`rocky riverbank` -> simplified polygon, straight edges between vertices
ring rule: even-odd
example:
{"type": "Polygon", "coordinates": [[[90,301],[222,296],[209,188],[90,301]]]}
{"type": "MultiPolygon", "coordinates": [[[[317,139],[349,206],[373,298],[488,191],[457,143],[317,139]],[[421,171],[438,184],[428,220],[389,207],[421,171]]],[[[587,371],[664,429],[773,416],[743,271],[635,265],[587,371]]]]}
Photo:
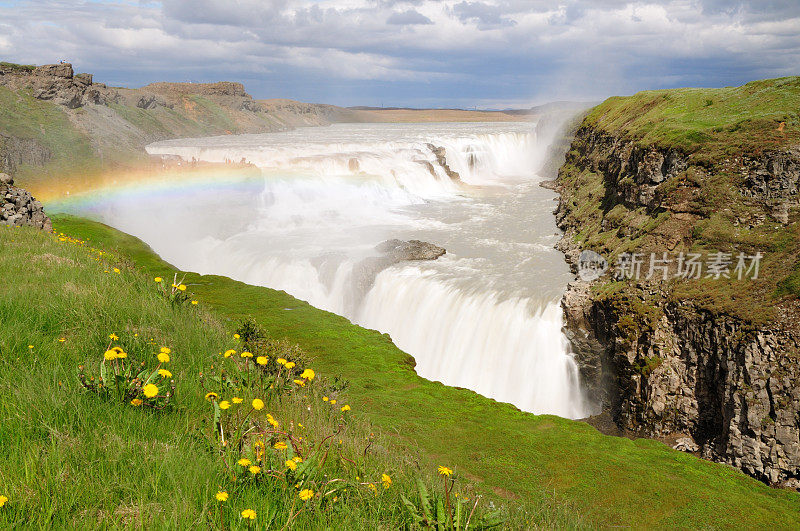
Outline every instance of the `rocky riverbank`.
{"type": "MultiPolygon", "coordinates": [[[[561,193],[556,220],[566,234],[558,245],[577,274],[581,250],[590,249],[609,259],[610,271],[598,279],[571,282],[563,300],[567,329],[589,393],[604,413],[590,422],[614,433],[659,438],[679,449],[734,466],[770,484],[800,487],[800,341],[797,296],[789,290],[797,260],[798,150],[792,141],[765,149],[728,152],[725,156],[707,156],[713,148],[699,143],[696,150],[660,141],[646,142],[633,131],[610,126],[606,118],[618,109],[619,102],[606,103],[591,113],[578,128],[554,187],[561,193]],[[678,255],[691,252],[708,253],[715,251],[769,254],[759,279],[676,279],[675,263],[666,280],[655,278],[613,278],[615,261],[627,253],[678,255]]],[[[784,130],[777,119],[773,127],[784,130]]]]}

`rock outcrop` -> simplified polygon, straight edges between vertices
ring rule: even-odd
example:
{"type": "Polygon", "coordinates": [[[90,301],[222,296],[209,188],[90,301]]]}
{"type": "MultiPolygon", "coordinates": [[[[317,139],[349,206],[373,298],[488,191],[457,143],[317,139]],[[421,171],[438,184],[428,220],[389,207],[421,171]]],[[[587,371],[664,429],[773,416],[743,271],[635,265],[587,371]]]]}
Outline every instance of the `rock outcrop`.
{"type": "Polygon", "coordinates": [[[445,249],[430,243],[417,240],[404,241],[397,239],[393,239],[382,242],[374,248],[380,255],[367,257],[354,265],[352,276],[353,288],[351,292],[353,299],[346,301],[346,305],[350,305],[354,308],[360,303],[364,296],[372,287],[378,274],[386,268],[405,261],[420,261],[435,260],[447,253],[445,249]]]}
{"type": "Polygon", "coordinates": [[[33,198],[31,194],[25,190],[14,186],[13,178],[8,174],[0,173],[0,203],[3,207],[0,211],[0,224],[15,226],[29,225],[44,230],[52,230],[51,220],[46,216],[41,203],[33,198]]]}
{"type": "Polygon", "coordinates": [[[84,73],[74,74],[72,65],[68,63],[45,65],[29,68],[0,68],[0,85],[6,86],[12,90],[27,88],[31,90],[34,97],[41,100],[51,101],[70,109],[74,109],[89,103],[103,104],[116,98],[115,91],[102,84],[93,83],[93,75],[84,73]]]}
{"type": "Polygon", "coordinates": [[[383,242],[376,247],[376,250],[382,253],[387,257],[396,262],[403,261],[430,260],[435,260],[447,253],[443,248],[430,243],[417,240],[413,240],[405,241],[397,239],[393,239],[383,242]]]}
{"type": "MultiPolygon", "coordinates": [[[[428,143],[427,146],[431,151],[436,159],[437,163],[444,171],[449,178],[455,182],[461,183],[461,179],[459,174],[450,168],[446,159],[446,150],[444,147],[438,146],[428,143]]],[[[474,165],[474,157],[469,157],[468,161],[471,166],[474,165]]],[[[431,171],[435,175],[435,171],[431,171]]]]}
{"type": "MultiPolygon", "coordinates": [[[[781,323],[756,324],[743,318],[707,309],[692,299],[677,300],[668,296],[667,287],[651,282],[629,282],[625,298],[599,294],[592,287],[603,283],[578,280],[570,284],[563,300],[568,334],[590,393],[623,433],[675,441],[675,446],[715,461],[728,463],[765,482],[778,485],[800,479],[800,343],[796,329],[781,323]]],[[[647,213],[654,217],[666,212],[674,223],[669,229],[647,235],[664,250],[679,249],[691,242],[693,223],[707,214],[696,200],[672,192],[671,181],[726,171],[740,175],[740,196],[755,200],[763,213],[740,221],[746,227],[767,219],[787,224],[789,212],[798,205],[798,151],[793,149],[766,152],[756,156],[730,157],[722,168],[695,163],[692,157],[678,150],[657,148],[584,126],[577,132],[556,187],[562,194],[556,214],[558,225],[566,232],[559,245],[575,273],[581,248],[575,240],[586,227],[577,213],[584,207],[575,197],[579,186],[587,186],[574,175],[587,175],[602,181],[599,213],[591,221],[625,241],[634,241],[644,234],[624,225],[617,226],[610,212],[619,204],[628,212],[647,213]]],[[[694,193],[704,194],[701,186],[694,193]]]]}

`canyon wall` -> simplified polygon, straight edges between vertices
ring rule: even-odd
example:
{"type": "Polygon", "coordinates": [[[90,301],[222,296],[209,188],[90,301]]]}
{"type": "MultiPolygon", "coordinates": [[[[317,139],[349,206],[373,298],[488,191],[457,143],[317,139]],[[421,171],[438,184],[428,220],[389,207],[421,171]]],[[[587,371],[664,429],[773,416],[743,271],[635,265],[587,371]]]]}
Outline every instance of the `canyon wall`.
{"type": "MultiPolygon", "coordinates": [[[[588,390],[603,414],[589,421],[601,428],[610,417],[611,433],[658,438],[680,449],[735,466],[768,483],[800,487],[800,310],[796,290],[798,263],[798,185],[800,181],[800,151],[793,138],[783,145],[754,149],[716,151],[701,144],[691,149],[658,141],[648,142],[629,129],[609,127],[606,117],[613,115],[615,102],[592,114],[578,127],[555,185],[561,194],[556,220],[565,233],[559,245],[576,274],[582,250],[591,249],[608,259],[609,269],[601,278],[572,281],[563,300],[568,332],[588,390]],[[710,252],[716,248],[733,254],[739,250],[768,255],[759,279],[685,280],[670,274],[668,279],[614,277],[614,262],[624,253],[655,253],[710,252]]],[[[780,119],[773,126],[783,132],[780,119]]]]}

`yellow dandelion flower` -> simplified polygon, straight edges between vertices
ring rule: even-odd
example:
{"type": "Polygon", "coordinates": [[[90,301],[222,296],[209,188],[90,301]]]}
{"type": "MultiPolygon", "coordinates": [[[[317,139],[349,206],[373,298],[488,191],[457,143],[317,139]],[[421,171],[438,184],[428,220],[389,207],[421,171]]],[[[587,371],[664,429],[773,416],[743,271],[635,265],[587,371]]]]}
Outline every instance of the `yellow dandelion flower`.
{"type": "Polygon", "coordinates": [[[164,280],[160,277],[155,277],[154,280],[155,282],[160,283],[164,280]]]}
{"type": "Polygon", "coordinates": [[[224,491],[218,491],[215,496],[216,500],[220,502],[224,502],[228,500],[228,493],[224,491]]]}
{"type": "Polygon", "coordinates": [[[33,345],[28,345],[28,348],[32,350],[34,347],[33,345]]]}
{"type": "Polygon", "coordinates": [[[439,466],[438,469],[438,473],[443,476],[451,476],[453,472],[450,468],[443,466],[439,466]]]}
{"type": "Polygon", "coordinates": [[[266,416],[267,422],[273,426],[274,427],[278,429],[279,425],[278,421],[274,419],[274,418],[271,414],[267,414],[266,416]]]}
{"type": "Polygon", "coordinates": [[[120,273],[120,269],[118,268],[113,268],[114,273],[120,274],[118,273],[120,273]]]}
{"type": "Polygon", "coordinates": [[[285,466],[289,469],[293,471],[295,471],[297,467],[297,463],[293,460],[290,459],[285,462],[285,466]]]}
{"type": "Polygon", "coordinates": [[[344,405],[341,409],[342,412],[350,411],[351,409],[352,408],[348,405],[344,405]]]}
{"type": "Polygon", "coordinates": [[[384,473],[382,476],[381,480],[383,484],[385,489],[389,489],[392,484],[392,481],[390,476],[389,475],[384,473]]]}
{"type": "Polygon", "coordinates": [[[232,401],[234,404],[238,404],[243,402],[243,399],[239,397],[233,397],[232,401]]]}
{"type": "Polygon", "coordinates": [[[283,358],[277,358],[276,361],[277,364],[281,365],[285,365],[287,362],[287,360],[283,358]]]}
{"type": "Polygon", "coordinates": [[[167,347],[161,347],[160,350],[160,352],[167,354],[169,354],[171,353],[171,349],[167,347]]]}
{"type": "Polygon", "coordinates": [[[259,356],[258,358],[257,356],[256,362],[260,365],[267,365],[268,361],[268,358],[263,356],[259,356]]]}
{"type": "Polygon", "coordinates": [[[337,402],[337,400],[333,399],[331,401],[330,399],[330,404],[333,405],[335,405],[337,402]]]}
{"type": "Polygon", "coordinates": [[[210,392],[205,395],[205,399],[211,401],[211,400],[215,400],[219,398],[219,396],[217,393],[213,392],[210,392]]]}
{"type": "Polygon", "coordinates": [[[127,353],[126,353],[120,349],[119,350],[116,357],[119,359],[124,359],[128,357],[127,353]]]}
{"type": "Polygon", "coordinates": [[[250,466],[248,470],[253,475],[257,475],[261,470],[261,468],[259,466],[253,465],[254,466],[250,466]]]}
{"type": "Polygon", "coordinates": [[[374,483],[369,483],[368,487],[372,490],[375,495],[377,496],[378,492],[377,488],[374,483]]]}
{"type": "Polygon", "coordinates": [[[156,396],[158,394],[159,390],[157,386],[153,384],[147,384],[149,385],[145,385],[142,389],[143,394],[148,398],[152,398],[156,396]]]}
{"type": "Polygon", "coordinates": [[[130,400],[130,404],[136,407],[141,406],[143,402],[142,401],[141,399],[137,398],[130,400]]]}
{"type": "Polygon", "coordinates": [[[0,507],[2,507],[7,503],[9,502],[9,498],[8,497],[4,495],[0,495],[0,507]]]}
{"type": "Polygon", "coordinates": [[[157,355],[158,362],[163,363],[168,363],[170,360],[170,355],[166,353],[162,352],[157,355]]]}
{"type": "Polygon", "coordinates": [[[196,300],[194,300],[190,302],[192,303],[190,304],[194,305],[198,305],[200,303],[196,300]]]}
{"type": "Polygon", "coordinates": [[[293,380],[294,383],[302,387],[304,387],[306,382],[304,380],[300,380],[297,379],[293,380]]]}
{"type": "Polygon", "coordinates": [[[237,333],[236,332],[233,336],[234,339],[239,339],[240,337],[241,336],[237,333]]]}
{"type": "Polygon", "coordinates": [[[172,378],[172,373],[169,371],[165,369],[159,369],[158,372],[158,374],[164,378],[172,378]]]}
{"type": "Polygon", "coordinates": [[[264,407],[264,402],[260,399],[254,399],[252,402],[252,406],[255,410],[259,411],[263,409],[264,407]]]}
{"type": "Polygon", "coordinates": [[[183,292],[184,291],[186,290],[186,286],[183,284],[179,284],[181,285],[178,285],[177,289],[183,292]]]}
{"type": "Polygon", "coordinates": [[[314,494],[313,490],[309,489],[304,489],[299,492],[299,496],[301,500],[306,501],[310,499],[314,496],[314,494]]]}
{"type": "Polygon", "coordinates": [[[107,350],[104,355],[104,360],[109,361],[113,360],[117,358],[117,351],[113,350],[107,350]]]}
{"type": "Polygon", "coordinates": [[[119,340],[119,337],[115,334],[113,333],[109,335],[109,337],[112,341],[116,341],[119,340]]]}
{"type": "Polygon", "coordinates": [[[66,341],[66,339],[62,337],[63,338],[59,338],[58,341],[62,343],[66,341]]]}
{"type": "Polygon", "coordinates": [[[230,358],[231,356],[236,354],[236,351],[231,349],[232,350],[228,350],[224,353],[224,357],[226,358],[230,358]]]}
{"type": "Polygon", "coordinates": [[[291,459],[297,463],[301,463],[303,461],[301,457],[300,456],[296,456],[291,459]]]}
{"type": "Polygon", "coordinates": [[[250,509],[246,509],[241,512],[242,519],[243,518],[253,520],[257,519],[256,518],[256,513],[254,510],[250,509]]]}
{"type": "Polygon", "coordinates": [[[297,365],[293,362],[288,362],[283,366],[287,369],[291,369],[295,367],[297,365]]]}
{"type": "Polygon", "coordinates": [[[326,396],[324,396],[323,399],[323,401],[328,402],[329,400],[330,399],[326,396]]]}
{"type": "Polygon", "coordinates": [[[226,410],[231,407],[231,403],[228,401],[224,400],[219,403],[219,408],[222,410],[226,410]]]}
{"type": "Polygon", "coordinates": [[[253,356],[253,354],[249,352],[243,352],[240,354],[242,358],[252,358],[253,356]]]}
{"type": "Polygon", "coordinates": [[[287,443],[280,441],[276,443],[275,443],[273,447],[277,450],[284,450],[288,449],[287,443]]]}
{"type": "Polygon", "coordinates": [[[240,466],[245,467],[252,465],[252,463],[249,459],[245,458],[242,458],[237,461],[237,462],[240,466]]]}
{"type": "Polygon", "coordinates": [[[305,369],[301,375],[301,379],[302,378],[309,380],[309,381],[314,379],[315,377],[315,372],[311,369],[305,369]]]}

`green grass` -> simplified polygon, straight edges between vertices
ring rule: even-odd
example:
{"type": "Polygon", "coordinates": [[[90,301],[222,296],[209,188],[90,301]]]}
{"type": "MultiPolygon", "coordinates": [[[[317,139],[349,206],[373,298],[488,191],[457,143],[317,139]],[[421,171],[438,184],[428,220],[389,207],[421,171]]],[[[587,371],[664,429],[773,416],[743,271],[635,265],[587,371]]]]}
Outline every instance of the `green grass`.
{"type": "MultiPolygon", "coordinates": [[[[347,396],[357,414],[381,431],[400,448],[407,448],[417,456],[423,471],[444,463],[475,483],[476,487],[499,500],[532,505],[531,523],[555,525],[585,524],[595,526],[743,528],[766,527],[792,528],[800,525],[800,496],[791,492],[771,489],[736,470],[672,450],[657,441],[606,437],[588,425],[551,416],[531,415],[468,391],[425,380],[415,375],[411,358],[393,345],[388,336],[352,325],[346,319],[317,309],[282,292],[236,282],[224,277],[189,274],[186,281],[203,306],[221,321],[233,323],[252,316],[275,338],[283,338],[302,347],[320,373],[343,377],[348,381],[347,396]]],[[[54,221],[58,230],[89,240],[93,245],[113,249],[130,258],[146,275],[170,276],[173,269],[137,239],[95,222],[62,216],[54,221]]]]}
{"type": "MultiPolygon", "coordinates": [[[[57,105],[50,102],[36,99],[27,90],[13,91],[0,85],[0,131],[7,135],[35,142],[49,153],[51,158],[43,167],[26,165],[20,167],[16,176],[23,181],[27,179],[46,180],[65,173],[95,171],[99,164],[89,138],[77,130],[71,123],[65,111],[57,105]]],[[[0,143],[0,152],[4,149],[0,143]]]]}
{"type": "Polygon", "coordinates": [[[19,64],[7,62],[0,62],[0,70],[5,70],[15,72],[30,72],[37,68],[33,65],[19,64]]]}
{"type": "MultiPolygon", "coordinates": [[[[0,292],[0,456],[0,494],[10,500],[0,511],[0,528],[226,528],[242,528],[241,509],[255,509],[262,528],[271,512],[277,528],[289,522],[297,529],[348,529],[403,528],[412,522],[400,496],[416,500],[416,479],[425,482],[431,492],[442,491],[442,480],[435,478],[435,468],[420,468],[418,450],[398,443],[364,420],[339,411],[340,404],[353,403],[348,388],[319,369],[314,382],[302,388],[295,386],[276,400],[244,388],[238,391],[248,404],[253,397],[266,398],[268,410],[306,444],[325,448],[325,467],[309,474],[303,485],[320,493],[328,480],[336,479],[351,486],[321,507],[300,502],[293,482],[266,481],[236,485],[221,458],[213,424],[213,409],[204,396],[211,385],[215,366],[226,364],[227,375],[236,374],[219,352],[240,345],[231,335],[236,323],[224,322],[199,306],[170,304],[157,290],[152,278],[135,269],[125,257],[108,252],[101,257],[84,245],[31,229],[0,226],[0,274],[5,286],[0,292]],[[110,343],[109,334],[115,334],[131,360],[152,362],[161,345],[172,349],[167,365],[177,383],[177,408],[161,412],[101,398],[84,390],[77,379],[78,365],[85,365],[87,375],[97,375],[99,363],[110,343]],[[220,488],[231,494],[221,510],[213,497],[220,488]],[[383,472],[394,478],[392,488],[384,489],[380,483],[383,472]],[[336,407],[322,400],[323,395],[340,400],[336,407]],[[380,495],[374,495],[367,482],[378,484],[380,495]]],[[[507,515],[513,527],[530,520],[540,524],[577,525],[576,517],[529,503],[529,512],[507,515]]],[[[266,345],[273,360],[280,355],[304,365],[306,356],[293,345],[273,342],[266,345]]],[[[475,496],[467,480],[458,479],[456,490],[464,496],[475,496]]],[[[234,446],[226,454],[231,467],[241,455],[234,446]]],[[[283,457],[269,453],[283,471],[283,457]]],[[[305,454],[304,460],[311,463],[316,454],[305,454]]],[[[476,514],[487,512],[485,501],[476,514]]]]}
{"type": "Polygon", "coordinates": [[[596,107],[586,117],[584,124],[624,137],[636,139],[640,144],[679,149],[687,153],[695,153],[698,160],[716,163],[724,156],[743,152],[757,154],[770,149],[796,144],[800,139],[800,76],[754,81],[740,87],[729,87],[716,89],[694,88],[644,91],[629,97],[612,97],[596,107]]]}

